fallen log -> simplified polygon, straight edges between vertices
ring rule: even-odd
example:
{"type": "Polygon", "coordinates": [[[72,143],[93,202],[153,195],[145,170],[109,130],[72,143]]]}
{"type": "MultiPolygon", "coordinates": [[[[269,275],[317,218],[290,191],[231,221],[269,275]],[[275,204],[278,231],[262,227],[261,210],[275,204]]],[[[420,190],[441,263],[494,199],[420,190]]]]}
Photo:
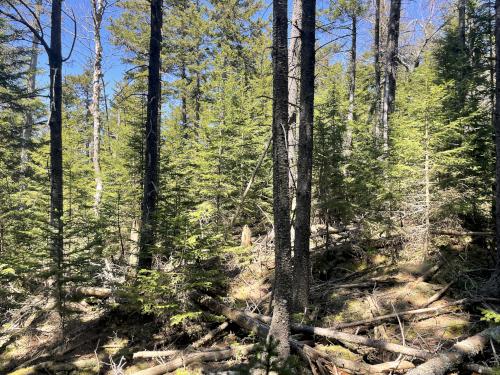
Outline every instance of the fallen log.
{"type": "MultiPolygon", "coordinates": [[[[346,333],[327,328],[316,327],[300,324],[292,324],[291,327],[292,331],[297,332],[320,336],[350,343],[362,345],[399,354],[404,354],[413,357],[424,359],[431,359],[434,355],[430,352],[402,345],[391,343],[381,340],[377,340],[362,336],[346,333]]],[[[266,323],[270,323],[271,317],[255,314],[253,314],[254,317],[266,323]]]]}
{"type": "Polygon", "coordinates": [[[225,330],[229,325],[229,322],[226,321],[214,329],[209,332],[205,335],[196,341],[191,345],[194,348],[198,348],[202,346],[211,340],[217,335],[221,332],[225,330]]]}
{"type": "MultiPolygon", "coordinates": [[[[290,339],[290,347],[297,352],[306,362],[315,363],[320,359],[324,359],[334,367],[347,371],[354,374],[381,374],[380,367],[376,367],[359,361],[354,361],[342,358],[334,357],[313,348],[301,342],[290,339]]],[[[222,314],[243,328],[254,333],[262,339],[266,339],[269,331],[269,326],[245,313],[231,308],[218,302],[214,299],[208,296],[200,296],[197,301],[203,306],[218,314],[222,314]]],[[[150,374],[140,374],[143,375],[152,375],[150,374]]]]}
{"type": "Polygon", "coordinates": [[[472,372],[479,374],[494,375],[495,373],[496,372],[498,374],[494,369],[489,367],[483,366],[476,364],[467,364],[464,366],[462,366],[466,369],[472,372]]]}
{"type": "Polygon", "coordinates": [[[99,366],[99,362],[97,358],[90,358],[66,363],[60,362],[50,361],[44,362],[28,367],[18,369],[12,372],[7,375],[31,375],[43,373],[55,373],[64,371],[85,370],[83,369],[95,368],[99,366]]]}
{"type": "Polygon", "coordinates": [[[154,367],[136,372],[135,375],[161,375],[169,372],[173,372],[179,368],[191,365],[195,363],[204,362],[208,362],[225,360],[234,357],[244,355],[248,355],[256,349],[257,345],[253,344],[251,345],[247,345],[230,348],[192,353],[187,355],[183,355],[168,362],[154,367]]]}
{"type": "Polygon", "coordinates": [[[455,282],[457,280],[453,280],[447,284],[440,290],[437,292],[426,301],[427,302],[420,307],[424,308],[427,307],[441,298],[455,282]]]}
{"type": "Polygon", "coordinates": [[[411,310],[407,310],[389,314],[378,316],[371,318],[352,322],[340,323],[331,328],[337,329],[341,329],[360,326],[365,325],[369,325],[390,319],[394,319],[398,317],[412,315],[418,315],[428,313],[441,314],[446,313],[448,308],[460,305],[463,305],[477,301],[466,298],[460,300],[454,301],[442,306],[436,307],[430,307],[411,310]]]}
{"type": "Polygon", "coordinates": [[[416,280],[416,282],[424,282],[430,280],[441,268],[444,264],[443,262],[439,262],[430,268],[419,277],[416,280]]]}
{"type": "MultiPolygon", "coordinates": [[[[200,347],[214,338],[217,334],[221,332],[229,326],[229,323],[226,321],[214,329],[209,332],[204,336],[190,345],[186,348],[182,350],[165,350],[143,351],[135,352],[133,355],[133,359],[155,358],[164,357],[176,357],[186,355],[196,349],[200,347]]],[[[204,351],[210,351],[209,349],[204,351]]]]}
{"type": "Polygon", "coordinates": [[[72,298],[93,297],[97,298],[102,299],[108,298],[112,296],[112,290],[108,288],[100,287],[77,287],[69,290],[68,292],[70,300],[72,298]]]}
{"type": "Polygon", "coordinates": [[[157,358],[162,357],[170,357],[182,353],[182,351],[180,350],[165,350],[161,351],[141,351],[133,353],[133,359],[157,358]]]}
{"type": "Polygon", "coordinates": [[[454,236],[458,237],[463,236],[475,236],[479,237],[494,236],[494,232],[492,231],[464,231],[444,230],[438,230],[434,231],[431,231],[431,234],[437,235],[454,236]]]}
{"type": "Polygon", "coordinates": [[[492,339],[498,340],[500,336],[500,326],[487,329],[475,335],[457,343],[448,351],[442,352],[407,373],[407,375],[442,375],[462,364],[466,359],[474,356],[481,352],[489,342],[492,339]]]}

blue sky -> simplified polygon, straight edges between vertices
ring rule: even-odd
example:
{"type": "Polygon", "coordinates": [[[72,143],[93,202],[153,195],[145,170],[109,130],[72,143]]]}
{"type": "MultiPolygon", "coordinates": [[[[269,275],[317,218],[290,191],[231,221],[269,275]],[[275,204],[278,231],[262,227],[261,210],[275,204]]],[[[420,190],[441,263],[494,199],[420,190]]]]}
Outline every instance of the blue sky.
{"type": "MultiPolygon", "coordinates": [[[[64,65],[64,74],[79,74],[84,70],[92,66],[93,50],[93,35],[92,30],[90,0],[66,0],[63,5],[67,11],[73,10],[77,18],[78,38],[72,56],[64,65]]],[[[123,64],[120,57],[122,51],[110,43],[110,34],[107,28],[110,18],[117,18],[120,13],[120,8],[115,5],[107,9],[102,34],[104,61],[103,66],[107,92],[107,96],[112,96],[114,86],[122,77],[123,73],[128,67],[123,64]]],[[[416,20],[423,20],[429,18],[429,0],[403,0],[403,9],[402,22],[406,23],[416,20]]],[[[373,26],[370,21],[372,15],[368,14],[365,18],[361,20],[358,29],[358,53],[368,50],[371,46],[371,30],[373,26]]],[[[64,55],[69,51],[72,41],[73,27],[69,18],[65,15],[63,25],[63,43],[64,55]]],[[[265,19],[270,19],[272,12],[272,0],[265,0],[265,6],[259,15],[265,19]]],[[[40,57],[39,68],[44,73],[47,69],[47,58],[43,52],[40,57]]],[[[318,33],[319,44],[323,44],[335,36],[331,34],[318,33]]],[[[330,0],[317,0],[317,9],[326,9],[330,3],[330,0]]],[[[43,85],[46,81],[42,72],[39,82],[43,85]]],[[[340,54],[335,58],[345,60],[345,54],[340,54]]],[[[441,6],[447,0],[436,0],[441,6]]],[[[290,0],[289,10],[291,13],[291,0],[290,0]]],[[[419,25],[415,22],[417,29],[419,25]]]]}

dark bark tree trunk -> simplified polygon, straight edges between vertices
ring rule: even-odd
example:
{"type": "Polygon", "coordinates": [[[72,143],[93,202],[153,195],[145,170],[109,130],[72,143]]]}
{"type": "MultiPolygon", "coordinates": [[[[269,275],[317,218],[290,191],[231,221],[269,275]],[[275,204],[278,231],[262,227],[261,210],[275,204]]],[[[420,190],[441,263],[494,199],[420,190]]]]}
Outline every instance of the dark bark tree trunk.
{"type": "Polygon", "coordinates": [[[142,207],[142,223],[140,241],[140,247],[138,265],[138,269],[149,269],[152,265],[152,249],[155,243],[156,221],[156,211],[159,183],[159,116],[161,97],[161,87],[160,60],[162,36],[162,0],[151,0],[151,29],[149,51],[148,82],[147,109],[145,132],[145,164],[144,187],[142,207]]]}
{"type": "Polygon", "coordinates": [[[351,41],[350,62],[349,83],[349,102],[347,118],[347,126],[345,135],[344,140],[344,145],[343,149],[345,157],[349,157],[351,153],[352,141],[352,124],[355,118],[355,98],[356,80],[357,58],[356,49],[357,51],[357,16],[353,13],[351,16],[351,30],[352,34],[351,41]]]}
{"type": "Polygon", "coordinates": [[[375,109],[374,136],[376,143],[380,137],[380,115],[381,91],[381,73],[380,58],[381,54],[380,41],[380,27],[381,5],[381,0],[375,0],[375,12],[374,35],[374,60],[375,82],[375,109]]]}
{"type": "Polygon", "coordinates": [[[458,9],[458,20],[459,26],[458,24],[459,32],[459,42],[462,52],[465,51],[466,43],[466,6],[467,0],[459,0],[458,9]]]}
{"type": "Polygon", "coordinates": [[[485,289],[489,293],[495,296],[500,294],[500,0],[496,0],[495,3],[496,8],[495,19],[495,49],[496,55],[495,78],[496,82],[495,89],[495,108],[494,117],[495,139],[496,158],[495,177],[496,182],[495,197],[495,212],[496,256],[496,265],[494,273],[488,282],[485,289]]]}
{"type": "Polygon", "coordinates": [[[275,241],[275,280],[273,316],[269,335],[278,342],[278,356],[282,359],[287,358],[290,352],[289,337],[289,319],[291,298],[292,274],[290,227],[289,172],[287,144],[288,116],[288,67],[287,44],[287,0],[273,0],[273,124],[272,128],[273,136],[273,202],[275,241]]]}
{"type": "Polygon", "coordinates": [[[312,169],[313,159],[313,135],[314,101],[315,55],[315,0],[302,0],[302,23],[300,92],[300,108],[298,166],[296,219],[295,224],[294,257],[294,305],[297,310],[302,311],[307,307],[309,298],[310,270],[310,256],[309,252],[310,232],[311,200],[312,169]]]}
{"type": "Polygon", "coordinates": [[[93,163],[95,184],[94,209],[96,215],[98,217],[103,188],[103,183],[101,174],[100,157],[100,147],[101,139],[100,135],[102,127],[101,122],[100,104],[102,88],[101,84],[102,80],[102,47],[100,33],[102,20],[105,9],[105,0],[92,0],[92,14],[94,30],[94,45],[95,53],[93,71],[93,88],[92,101],[90,109],[93,117],[93,152],[92,159],[93,163]]]}
{"type": "Polygon", "coordinates": [[[382,116],[381,121],[382,125],[383,147],[384,153],[387,153],[389,149],[389,116],[393,113],[396,90],[396,81],[397,59],[400,23],[401,5],[401,0],[391,0],[390,14],[389,19],[387,42],[385,65],[385,72],[384,95],[382,107],[382,116]]]}
{"type": "Polygon", "coordinates": [[[187,135],[188,122],[187,105],[187,84],[188,86],[187,76],[186,65],[184,61],[182,61],[181,66],[181,78],[182,82],[181,97],[181,118],[182,126],[186,135],[187,135]]]}
{"type": "Polygon", "coordinates": [[[295,207],[295,196],[297,176],[298,144],[297,128],[299,112],[299,105],[300,69],[302,15],[301,0],[293,0],[293,7],[292,12],[290,45],[288,51],[289,76],[288,81],[288,114],[289,118],[288,123],[288,155],[290,172],[289,181],[292,208],[292,212],[295,207]]]}
{"type": "Polygon", "coordinates": [[[195,101],[195,126],[197,129],[200,127],[201,113],[201,83],[200,72],[196,72],[196,89],[194,97],[195,101]]]}
{"type": "MultiPolygon", "coordinates": [[[[26,114],[26,120],[23,128],[22,135],[21,164],[22,175],[25,175],[27,171],[28,157],[28,152],[31,142],[33,129],[35,121],[33,110],[29,109],[26,114]]],[[[33,34],[31,48],[28,74],[27,87],[29,95],[34,95],[36,92],[36,78],[38,61],[39,51],[39,42],[37,37],[33,34]]],[[[42,2],[41,0],[37,0],[35,4],[35,9],[34,9],[36,17],[40,17],[42,2]]],[[[37,25],[37,21],[33,22],[33,27],[39,31],[37,25]]]]}
{"type": "Polygon", "coordinates": [[[63,183],[62,142],[62,64],[63,62],[61,48],[61,26],[62,0],[52,0],[51,19],[51,34],[50,47],[48,50],[48,55],[50,74],[50,91],[49,95],[50,103],[50,118],[49,122],[50,132],[50,178],[51,192],[50,197],[51,255],[54,267],[54,289],[56,302],[58,311],[61,312],[62,308],[63,248],[63,183]]]}

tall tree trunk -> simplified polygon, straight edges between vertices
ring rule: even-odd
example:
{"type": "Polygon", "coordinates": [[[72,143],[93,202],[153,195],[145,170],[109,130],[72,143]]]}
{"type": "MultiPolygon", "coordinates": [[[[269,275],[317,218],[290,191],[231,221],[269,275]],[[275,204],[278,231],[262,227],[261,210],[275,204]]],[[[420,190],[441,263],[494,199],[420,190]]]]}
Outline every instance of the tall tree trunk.
{"type": "Polygon", "coordinates": [[[187,78],[186,64],[183,60],[181,63],[181,78],[182,82],[181,97],[181,117],[182,126],[184,130],[185,134],[186,137],[187,135],[188,120],[187,107],[187,83],[188,85],[187,78]]]}
{"type": "Polygon", "coordinates": [[[425,256],[427,256],[430,242],[430,150],[429,127],[429,121],[426,113],[425,118],[425,128],[424,143],[425,147],[424,152],[424,172],[425,194],[425,227],[424,250],[425,256]]]}
{"type": "Polygon", "coordinates": [[[310,256],[309,252],[310,232],[311,200],[312,169],[313,161],[313,136],[314,102],[315,54],[315,0],[302,0],[302,18],[301,65],[300,94],[300,114],[299,137],[297,193],[297,203],[295,227],[294,256],[294,305],[300,311],[304,311],[308,304],[309,296],[310,272],[310,256]]]}
{"type": "Polygon", "coordinates": [[[101,88],[102,76],[102,47],[100,33],[102,20],[105,9],[105,0],[92,0],[92,14],[94,30],[94,40],[95,56],[93,70],[93,88],[92,101],[90,109],[93,117],[93,154],[92,159],[93,163],[95,183],[96,185],[94,199],[94,210],[98,217],[103,188],[100,163],[100,135],[102,126],[101,122],[100,103],[102,87],[101,88]]]}
{"type": "Polygon", "coordinates": [[[467,0],[457,0],[459,1],[458,8],[458,18],[459,40],[459,44],[462,51],[462,52],[465,51],[466,45],[466,6],[467,0]]]}
{"type": "Polygon", "coordinates": [[[351,153],[352,143],[352,128],[353,122],[355,118],[355,101],[356,79],[357,57],[356,51],[357,49],[357,18],[356,14],[352,14],[351,19],[351,28],[352,34],[351,41],[349,83],[349,102],[347,118],[347,124],[346,131],[344,139],[344,145],[343,149],[345,157],[349,157],[351,153]]]}
{"type": "Polygon", "coordinates": [[[201,83],[200,72],[196,71],[196,89],[194,97],[195,101],[195,126],[198,130],[200,126],[201,114],[201,83]]]}
{"type": "Polygon", "coordinates": [[[161,79],[160,70],[161,60],[160,60],[162,36],[162,0],[151,0],[151,27],[149,49],[148,84],[146,124],[145,129],[145,164],[144,187],[142,207],[142,223],[140,241],[140,248],[138,266],[139,269],[149,269],[152,265],[152,249],[155,243],[156,221],[156,211],[159,183],[159,114],[161,98],[161,79]]]}
{"type": "Polygon", "coordinates": [[[391,0],[390,12],[388,29],[386,55],[385,66],[385,72],[384,95],[382,107],[382,120],[381,118],[383,137],[383,147],[384,153],[387,153],[389,149],[389,118],[394,110],[394,106],[396,90],[396,81],[397,59],[400,23],[401,5],[401,0],[391,0]]]}
{"type": "Polygon", "coordinates": [[[51,34],[50,47],[48,51],[48,55],[50,74],[50,118],[49,122],[50,132],[50,182],[51,186],[50,203],[51,249],[51,254],[54,266],[54,289],[56,302],[58,311],[62,312],[63,246],[63,174],[62,151],[62,62],[63,64],[61,49],[61,24],[62,0],[53,0],[51,11],[51,34]]]}
{"type": "MultiPolygon", "coordinates": [[[[288,138],[289,181],[289,185],[291,205],[291,218],[292,222],[295,215],[296,200],[298,157],[298,134],[299,100],[300,76],[301,35],[302,23],[302,13],[301,0],[293,0],[292,16],[291,23],[291,38],[288,50],[288,138]]],[[[291,231],[291,242],[295,236],[295,230],[292,224],[291,231]]]]}
{"type": "MultiPolygon", "coordinates": [[[[25,175],[27,171],[28,157],[28,152],[31,142],[33,129],[35,121],[33,110],[29,109],[26,114],[26,120],[22,132],[21,166],[22,175],[25,175]]],[[[34,34],[32,37],[32,43],[31,47],[28,74],[27,87],[29,95],[34,95],[36,92],[36,79],[39,50],[39,40],[34,34]]],[[[35,12],[35,17],[39,18],[41,13],[42,4],[42,0],[36,0],[34,12],[35,12]]],[[[39,31],[37,25],[37,21],[33,22],[33,27],[39,31]]]]}
{"type": "Polygon", "coordinates": [[[287,358],[290,352],[289,339],[290,331],[289,327],[290,319],[289,320],[291,298],[292,274],[290,227],[289,172],[287,145],[288,115],[288,68],[287,45],[287,0],[273,0],[273,124],[272,128],[273,134],[273,202],[275,241],[275,280],[273,316],[269,335],[278,342],[278,356],[282,359],[287,358]]]}
{"type": "Polygon", "coordinates": [[[495,89],[495,111],[494,116],[495,138],[496,159],[495,176],[496,183],[495,200],[496,254],[496,265],[495,270],[486,287],[487,292],[494,296],[500,294],[500,0],[496,0],[495,3],[496,7],[495,20],[495,47],[496,57],[495,78],[496,82],[495,89]]]}
{"type": "Polygon", "coordinates": [[[381,73],[380,58],[381,54],[380,41],[380,28],[381,6],[381,0],[375,0],[375,12],[374,35],[374,60],[375,82],[375,106],[374,137],[376,142],[378,142],[380,135],[380,116],[381,90],[381,73]]]}

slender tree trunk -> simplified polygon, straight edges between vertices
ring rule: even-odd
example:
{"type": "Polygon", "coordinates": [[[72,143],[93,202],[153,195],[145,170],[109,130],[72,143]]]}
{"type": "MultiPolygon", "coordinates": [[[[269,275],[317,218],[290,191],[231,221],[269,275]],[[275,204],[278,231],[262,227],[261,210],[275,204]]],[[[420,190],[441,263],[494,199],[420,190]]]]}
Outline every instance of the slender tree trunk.
{"type": "Polygon", "coordinates": [[[296,202],[297,177],[298,159],[298,131],[299,109],[300,68],[302,16],[301,0],[293,0],[292,16],[291,23],[291,38],[288,50],[288,127],[288,145],[289,175],[289,185],[291,205],[291,241],[293,242],[295,235],[295,230],[293,225],[293,221],[295,216],[296,202]]]}
{"type": "Polygon", "coordinates": [[[458,8],[458,19],[459,39],[460,47],[462,51],[465,51],[466,45],[466,6],[467,0],[457,0],[459,1],[458,8]]]}
{"type": "Polygon", "coordinates": [[[290,311],[292,279],[292,272],[290,226],[289,171],[287,144],[288,116],[288,67],[287,44],[287,0],[273,0],[273,128],[273,202],[275,241],[275,282],[273,315],[269,335],[278,342],[278,356],[282,359],[288,358],[290,351],[289,341],[290,329],[290,311]]]}
{"type": "Polygon", "coordinates": [[[383,149],[385,154],[387,154],[389,147],[389,118],[394,110],[394,106],[396,90],[396,81],[397,59],[400,23],[401,5],[401,0],[391,0],[391,4],[388,31],[385,67],[385,72],[384,95],[382,107],[382,117],[381,121],[382,125],[383,141],[383,149]]]}
{"type": "Polygon", "coordinates": [[[300,105],[299,144],[297,195],[297,205],[295,227],[294,256],[294,306],[302,312],[307,307],[309,298],[310,270],[310,256],[309,252],[310,232],[311,200],[312,169],[313,161],[313,136],[314,102],[315,51],[315,0],[302,0],[302,31],[301,54],[300,105]]]}
{"type": "Polygon", "coordinates": [[[495,174],[496,186],[495,203],[496,251],[496,265],[495,270],[486,287],[487,291],[493,295],[498,295],[500,292],[500,0],[496,0],[495,3],[496,7],[495,20],[495,47],[496,57],[495,78],[496,82],[495,89],[495,111],[494,115],[495,137],[496,161],[495,174]]]}
{"type": "Polygon", "coordinates": [[[185,136],[187,136],[188,119],[187,108],[187,76],[186,65],[184,61],[182,61],[181,66],[181,78],[182,82],[181,101],[181,115],[182,119],[181,119],[183,130],[184,128],[185,136]]]}
{"type": "Polygon", "coordinates": [[[467,66],[469,65],[468,59],[469,59],[467,48],[466,17],[466,13],[468,0],[458,0],[458,41],[460,56],[460,67],[459,78],[456,84],[457,91],[459,100],[458,98],[459,103],[463,103],[466,101],[467,93],[467,81],[466,79],[468,72],[467,66]]]}
{"type": "Polygon", "coordinates": [[[430,239],[430,157],[429,152],[430,154],[429,145],[430,147],[429,136],[429,122],[426,114],[425,123],[425,133],[424,137],[425,147],[424,153],[425,153],[424,169],[425,191],[425,227],[424,250],[425,256],[427,256],[429,247],[430,239]]]}
{"type": "MultiPolygon", "coordinates": [[[[33,110],[29,109],[26,114],[26,120],[22,132],[21,164],[21,170],[23,175],[25,175],[27,171],[28,157],[28,152],[31,142],[33,129],[35,121],[33,110]]],[[[30,54],[29,69],[27,84],[28,93],[33,96],[36,92],[36,78],[38,61],[39,51],[38,47],[39,43],[38,38],[33,34],[30,54]]],[[[39,19],[41,12],[42,4],[42,0],[37,0],[35,4],[35,16],[39,19]]],[[[33,22],[33,27],[38,30],[37,23],[33,22]]]]}
{"type": "Polygon", "coordinates": [[[102,79],[102,48],[100,32],[102,20],[105,9],[105,0],[92,0],[92,14],[94,30],[94,41],[95,55],[93,71],[93,90],[91,107],[91,111],[93,119],[93,155],[92,159],[93,163],[95,183],[96,185],[94,199],[94,210],[97,217],[99,214],[99,209],[102,195],[103,187],[100,162],[100,147],[101,139],[100,135],[102,127],[101,122],[100,103],[102,87],[101,85],[102,79]]]}
{"type": "Polygon", "coordinates": [[[355,119],[355,101],[356,79],[357,57],[356,51],[357,49],[357,17],[354,13],[351,17],[351,29],[352,33],[351,44],[350,58],[349,97],[349,102],[347,118],[347,122],[346,133],[344,139],[344,145],[343,149],[344,153],[344,156],[348,158],[351,154],[352,142],[352,126],[355,119]]]}
{"type": "Polygon", "coordinates": [[[62,67],[61,38],[61,24],[62,0],[53,0],[51,11],[51,33],[50,48],[48,51],[48,56],[50,72],[50,118],[49,122],[50,132],[50,179],[51,189],[50,200],[51,254],[54,265],[54,289],[57,308],[60,314],[62,312],[63,252],[63,179],[62,146],[62,67]]]}
{"type": "Polygon", "coordinates": [[[200,72],[196,72],[196,82],[195,103],[195,124],[196,128],[200,128],[201,112],[201,83],[200,72]]]}
{"type": "Polygon", "coordinates": [[[374,137],[376,142],[378,142],[380,135],[380,106],[382,94],[381,93],[381,73],[380,58],[381,54],[380,41],[380,27],[381,5],[381,0],[375,0],[375,12],[374,35],[374,60],[375,82],[375,108],[374,137]]]}
{"type": "Polygon", "coordinates": [[[160,70],[161,60],[160,60],[162,36],[161,30],[162,26],[162,0],[151,0],[151,28],[149,50],[148,84],[146,126],[145,153],[145,161],[144,192],[142,206],[142,223],[140,241],[140,246],[138,266],[139,269],[149,269],[152,265],[152,249],[155,243],[156,223],[156,211],[159,183],[159,116],[161,97],[161,77],[160,70]]]}

